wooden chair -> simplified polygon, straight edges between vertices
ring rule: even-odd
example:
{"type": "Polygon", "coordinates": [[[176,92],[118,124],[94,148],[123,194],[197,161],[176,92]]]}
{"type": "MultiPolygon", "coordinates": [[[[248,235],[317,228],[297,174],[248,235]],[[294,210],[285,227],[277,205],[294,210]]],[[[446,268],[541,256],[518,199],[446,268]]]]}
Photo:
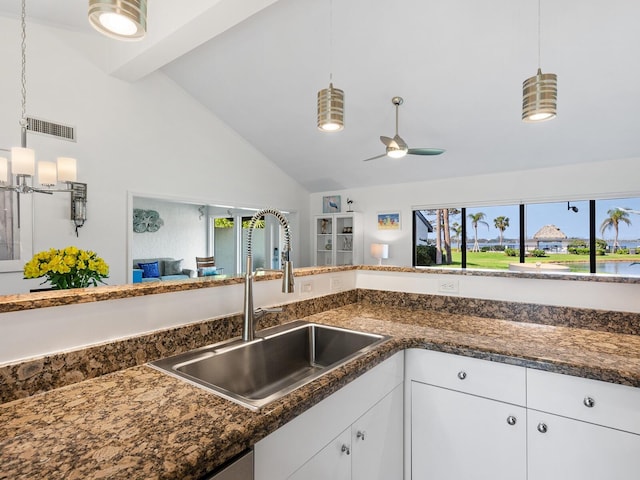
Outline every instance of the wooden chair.
{"type": "Polygon", "coordinates": [[[203,276],[200,269],[202,268],[211,267],[215,267],[215,259],[212,255],[212,257],[196,257],[196,267],[198,272],[198,276],[203,276]]]}

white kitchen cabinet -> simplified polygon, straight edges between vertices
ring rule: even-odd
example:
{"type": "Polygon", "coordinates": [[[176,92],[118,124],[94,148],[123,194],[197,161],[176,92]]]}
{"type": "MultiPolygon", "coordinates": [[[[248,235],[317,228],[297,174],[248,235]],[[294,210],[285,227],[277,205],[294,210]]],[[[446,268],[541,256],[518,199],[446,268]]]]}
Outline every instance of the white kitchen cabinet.
{"type": "Polygon", "coordinates": [[[390,393],[357,420],[313,457],[291,476],[288,480],[325,480],[329,479],[360,480],[402,480],[403,473],[403,386],[399,385],[390,393]]]}
{"type": "Polygon", "coordinates": [[[389,394],[354,423],[351,428],[352,462],[352,480],[401,480],[403,476],[403,385],[399,385],[389,394]]]}
{"type": "Polygon", "coordinates": [[[339,214],[328,214],[315,217],[313,225],[313,257],[315,266],[338,265],[354,265],[363,263],[363,225],[361,213],[352,212],[339,214]]]}
{"type": "Polygon", "coordinates": [[[546,413],[529,410],[528,427],[528,441],[529,455],[528,462],[529,480],[637,480],[640,476],[640,436],[630,433],[546,413]]]}
{"type": "Polygon", "coordinates": [[[525,372],[523,368],[464,357],[423,350],[408,350],[407,355],[406,381],[408,385],[410,420],[409,479],[454,480],[470,478],[500,480],[526,480],[526,408],[522,405],[516,405],[500,400],[507,399],[525,403],[525,372]]]}
{"type": "Polygon", "coordinates": [[[526,480],[526,408],[412,381],[412,437],[411,441],[412,475],[413,479],[456,480],[461,479],[526,480]]]}
{"type": "Polygon", "coordinates": [[[342,463],[348,463],[349,478],[358,479],[402,480],[403,405],[404,352],[399,352],[370,370],[260,441],[254,447],[256,480],[312,479],[317,478],[329,479],[341,478],[342,463]],[[358,465],[372,463],[378,471],[376,475],[368,476],[369,471],[358,465]],[[365,433],[364,442],[357,438],[358,430],[365,433]],[[344,444],[348,449],[348,455],[341,450],[344,444]],[[358,473],[362,468],[365,473],[358,473]]]}
{"type": "Polygon", "coordinates": [[[326,446],[306,463],[302,467],[289,477],[289,480],[351,480],[351,428],[348,428],[326,446]]]}
{"type": "Polygon", "coordinates": [[[529,480],[599,480],[603,479],[632,480],[640,479],[640,389],[593,380],[529,369],[527,379],[528,389],[527,393],[528,415],[529,480]]]}

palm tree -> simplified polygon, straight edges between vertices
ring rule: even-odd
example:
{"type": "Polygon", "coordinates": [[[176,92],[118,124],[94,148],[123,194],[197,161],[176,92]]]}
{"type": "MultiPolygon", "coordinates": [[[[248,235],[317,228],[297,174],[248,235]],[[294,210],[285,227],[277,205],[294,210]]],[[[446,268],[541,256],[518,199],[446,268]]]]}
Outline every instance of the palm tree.
{"type": "Polygon", "coordinates": [[[604,232],[609,229],[613,227],[615,234],[613,248],[614,254],[619,245],[618,241],[619,225],[620,223],[624,223],[629,226],[632,224],[629,218],[629,214],[625,211],[629,209],[622,210],[618,208],[609,209],[607,213],[609,217],[605,218],[600,227],[601,234],[604,238],[604,232]]]}
{"type": "Polygon", "coordinates": [[[460,248],[460,240],[462,231],[462,227],[458,222],[454,222],[451,226],[451,230],[454,234],[452,238],[456,241],[457,247],[456,247],[459,252],[460,248]]]}
{"type": "Polygon", "coordinates": [[[499,243],[501,247],[503,243],[504,230],[505,231],[509,226],[509,218],[504,216],[500,216],[494,219],[494,224],[495,228],[499,230],[500,234],[499,235],[499,243]]]}
{"type": "Polygon", "coordinates": [[[486,225],[489,230],[489,225],[484,219],[487,215],[483,212],[478,212],[474,214],[468,214],[468,217],[474,229],[475,237],[474,244],[472,250],[474,252],[480,252],[478,241],[478,231],[477,233],[478,224],[482,224],[486,225]]]}
{"type": "Polygon", "coordinates": [[[450,265],[452,263],[451,254],[452,254],[451,247],[451,234],[449,221],[449,209],[443,209],[443,223],[444,245],[446,257],[446,264],[450,265]]]}

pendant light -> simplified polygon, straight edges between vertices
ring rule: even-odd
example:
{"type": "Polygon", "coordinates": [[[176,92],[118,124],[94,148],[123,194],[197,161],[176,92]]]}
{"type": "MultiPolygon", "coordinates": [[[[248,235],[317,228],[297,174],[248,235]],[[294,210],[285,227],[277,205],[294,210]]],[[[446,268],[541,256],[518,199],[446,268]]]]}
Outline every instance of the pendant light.
{"type": "Polygon", "coordinates": [[[540,65],[541,23],[540,4],[540,0],[538,0],[538,69],[536,74],[523,82],[522,121],[529,123],[535,123],[550,120],[556,117],[557,92],[557,75],[552,73],[542,73],[540,65]]]}
{"type": "Polygon", "coordinates": [[[143,39],[146,33],[147,25],[147,0],[89,0],[88,16],[90,24],[98,31],[103,34],[112,38],[128,41],[134,41],[143,39]]]}
{"type": "Polygon", "coordinates": [[[341,131],[344,127],[344,91],[333,86],[332,80],[332,72],[333,28],[333,1],[330,0],[330,26],[329,30],[330,80],[329,87],[325,89],[320,90],[317,95],[317,126],[320,131],[329,132],[341,131]]]}

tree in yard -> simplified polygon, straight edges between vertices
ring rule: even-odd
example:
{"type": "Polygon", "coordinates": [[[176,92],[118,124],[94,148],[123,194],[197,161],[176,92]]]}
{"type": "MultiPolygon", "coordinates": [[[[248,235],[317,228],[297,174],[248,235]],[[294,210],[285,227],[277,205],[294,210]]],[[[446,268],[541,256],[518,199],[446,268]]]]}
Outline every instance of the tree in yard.
{"type": "Polygon", "coordinates": [[[604,238],[604,232],[609,229],[613,228],[614,232],[614,237],[613,250],[614,254],[619,245],[618,241],[619,227],[620,223],[624,223],[629,226],[632,225],[627,211],[616,208],[613,209],[609,209],[607,213],[608,217],[604,219],[600,227],[601,234],[602,234],[604,238]]]}
{"type": "Polygon", "coordinates": [[[474,244],[472,250],[474,252],[479,252],[480,250],[478,242],[478,234],[477,230],[478,228],[478,224],[484,224],[489,230],[489,225],[484,219],[487,215],[483,212],[478,212],[474,214],[468,214],[467,216],[471,223],[474,230],[474,244]]]}
{"type": "Polygon", "coordinates": [[[436,220],[435,224],[436,234],[436,265],[442,265],[442,244],[441,240],[442,226],[442,210],[437,208],[436,213],[436,220]]]}
{"type": "Polygon", "coordinates": [[[443,225],[444,245],[446,256],[446,264],[450,265],[452,260],[451,259],[451,235],[449,221],[449,210],[444,208],[443,213],[443,225]]]}
{"type": "Polygon", "coordinates": [[[499,235],[499,243],[501,247],[503,243],[504,232],[509,226],[509,218],[504,216],[499,216],[494,219],[494,224],[495,228],[499,230],[500,234],[499,235]]]}
{"type": "Polygon", "coordinates": [[[460,248],[460,242],[462,230],[462,226],[457,222],[454,222],[451,226],[451,231],[452,231],[454,235],[452,237],[456,242],[457,247],[456,247],[459,252],[460,248]]]}

